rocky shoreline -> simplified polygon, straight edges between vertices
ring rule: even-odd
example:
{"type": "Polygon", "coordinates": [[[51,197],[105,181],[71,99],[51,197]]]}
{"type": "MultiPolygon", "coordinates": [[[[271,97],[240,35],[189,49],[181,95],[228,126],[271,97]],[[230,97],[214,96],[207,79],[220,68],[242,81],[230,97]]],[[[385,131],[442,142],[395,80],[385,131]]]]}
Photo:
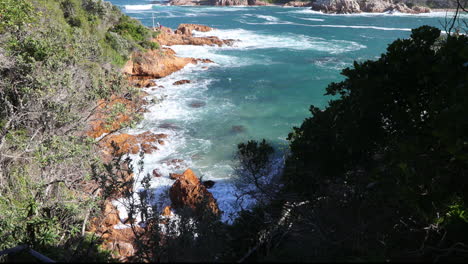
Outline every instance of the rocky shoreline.
{"type": "Polygon", "coordinates": [[[410,14],[415,14],[446,11],[452,11],[453,6],[445,2],[438,3],[437,8],[432,10],[426,6],[414,5],[411,0],[402,1],[386,0],[325,0],[303,1],[290,1],[282,4],[276,3],[271,3],[259,0],[171,0],[168,5],[183,6],[272,6],[295,7],[302,7],[329,14],[337,14],[368,13],[392,13],[396,12],[410,14]],[[445,7],[448,9],[441,9],[445,7]]]}
{"type": "MultiPolygon", "coordinates": [[[[135,135],[124,133],[112,134],[126,124],[135,121],[131,113],[145,113],[144,105],[148,103],[143,98],[148,94],[141,92],[139,98],[127,98],[119,96],[113,96],[107,100],[98,101],[98,111],[91,119],[90,126],[87,135],[98,140],[101,151],[101,158],[107,163],[111,163],[117,156],[125,154],[137,154],[141,152],[148,154],[158,151],[158,146],[165,145],[166,134],[156,134],[149,131],[135,135]],[[127,114],[120,113],[113,117],[110,109],[117,104],[124,105],[127,114]],[[111,115],[112,121],[108,121],[111,115]]],[[[100,217],[92,219],[87,230],[101,236],[104,240],[103,247],[113,252],[115,257],[122,261],[130,261],[136,250],[134,242],[136,234],[144,236],[145,232],[144,226],[131,217],[121,218],[122,214],[112,202],[134,191],[132,186],[136,180],[134,173],[127,173],[129,164],[122,163],[117,174],[118,178],[115,189],[104,201],[100,217]],[[132,228],[128,227],[128,223],[132,223],[132,228]],[[127,224],[127,228],[121,227],[127,224]]],[[[122,69],[122,73],[127,76],[130,85],[140,88],[158,88],[157,79],[162,78],[180,70],[189,64],[214,63],[210,59],[178,57],[172,49],[165,47],[155,50],[149,50],[145,52],[135,52],[122,69]]],[[[202,182],[191,169],[187,169],[181,174],[172,173],[163,176],[158,170],[153,170],[152,177],[167,177],[175,181],[170,188],[168,195],[171,201],[171,205],[164,208],[159,214],[163,217],[170,217],[174,211],[183,208],[191,208],[196,214],[207,210],[218,216],[222,213],[219,209],[216,200],[208,189],[216,183],[210,181],[202,182]]],[[[211,45],[215,46],[232,45],[235,40],[223,40],[216,37],[193,37],[192,30],[206,32],[214,30],[207,26],[191,24],[182,24],[175,30],[165,27],[161,28],[157,37],[152,40],[162,46],[181,45],[211,45]]],[[[168,162],[178,164],[184,161],[177,159],[168,162]]],[[[191,82],[188,80],[181,80],[180,84],[191,82]]]]}

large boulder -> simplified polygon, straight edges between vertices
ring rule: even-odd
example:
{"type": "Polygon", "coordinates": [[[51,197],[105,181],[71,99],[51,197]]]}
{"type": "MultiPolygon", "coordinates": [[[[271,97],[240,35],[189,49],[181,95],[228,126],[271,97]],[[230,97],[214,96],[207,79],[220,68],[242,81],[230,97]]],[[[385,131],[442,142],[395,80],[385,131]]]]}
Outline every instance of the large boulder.
{"type": "Polygon", "coordinates": [[[312,3],[312,10],[319,11],[326,13],[348,14],[349,13],[359,13],[361,12],[359,2],[356,0],[318,0],[312,3]]]}
{"type": "Polygon", "coordinates": [[[253,6],[269,6],[273,5],[273,4],[260,0],[248,0],[248,5],[253,6]]]}
{"type": "Polygon", "coordinates": [[[133,76],[148,76],[154,78],[161,78],[169,75],[172,73],[184,68],[187,64],[192,63],[196,64],[198,62],[193,58],[183,58],[175,56],[175,52],[172,50],[167,48],[163,48],[158,50],[150,50],[146,52],[137,52],[133,54],[131,60],[128,61],[123,70],[124,73],[133,76]]]}
{"type": "Polygon", "coordinates": [[[361,11],[365,12],[376,13],[381,13],[386,11],[393,6],[393,4],[391,0],[386,1],[384,0],[368,0],[366,1],[362,1],[360,7],[361,11]]]}
{"type": "Polygon", "coordinates": [[[282,6],[289,7],[308,7],[312,6],[312,2],[295,1],[291,1],[286,3],[282,6]]]}
{"type": "Polygon", "coordinates": [[[178,177],[176,181],[171,187],[169,193],[172,204],[172,208],[176,209],[185,208],[190,208],[197,214],[202,214],[206,210],[210,210],[214,215],[219,215],[220,211],[217,205],[216,201],[211,193],[207,189],[200,181],[191,169],[187,169],[183,174],[178,177]]]}

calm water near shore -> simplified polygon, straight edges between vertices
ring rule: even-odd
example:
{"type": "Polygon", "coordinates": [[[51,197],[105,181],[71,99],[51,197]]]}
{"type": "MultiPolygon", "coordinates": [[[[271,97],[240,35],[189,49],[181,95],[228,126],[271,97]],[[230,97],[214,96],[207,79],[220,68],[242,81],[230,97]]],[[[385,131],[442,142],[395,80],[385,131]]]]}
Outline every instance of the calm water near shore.
{"type": "MultiPolygon", "coordinates": [[[[139,19],[144,25],[151,26],[153,13],[156,21],[175,30],[180,23],[191,23],[208,25],[217,29],[211,32],[195,34],[240,40],[232,47],[182,46],[172,46],[179,56],[211,59],[217,63],[190,66],[165,78],[156,81],[164,89],[146,90],[152,98],[159,99],[159,103],[151,105],[145,119],[137,128],[129,132],[134,133],[150,130],[157,133],[166,133],[170,135],[168,142],[156,153],[145,157],[145,171],[149,172],[156,168],[166,176],[171,172],[179,172],[188,167],[194,169],[198,176],[218,182],[211,190],[225,214],[222,219],[228,220],[229,213],[236,211],[232,204],[235,199],[230,179],[232,173],[233,155],[239,142],[264,138],[270,141],[279,149],[287,147],[286,137],[293,127],[301,124],[304,118],[310,116],[308,110],[311,104],[324,108],[331,98],[324,95],[327,84],[342,80],[340,69],[351,66],[354,60],[376,59],[394,39],[410,37],[410,29],[426,24],[441,28],[446,12],[417,15],[360,14],[356,15],[326,15],[303,8],[259,7],[187,7],[150,5],[151,1],[110,0],[130,16],[139,19]],[[172,86],[173,82],[183,79],[192,80],[190,84],[172,86]],[[165,162],[172,159],[183,159],[182,165],[165,162]]],[[[152,186],[158,194],[164,194],[173,182],[166,177],[154,178],[152,186]]],[[[158,200],[162,206],[169,203],[167,196],[158,200]]]]}

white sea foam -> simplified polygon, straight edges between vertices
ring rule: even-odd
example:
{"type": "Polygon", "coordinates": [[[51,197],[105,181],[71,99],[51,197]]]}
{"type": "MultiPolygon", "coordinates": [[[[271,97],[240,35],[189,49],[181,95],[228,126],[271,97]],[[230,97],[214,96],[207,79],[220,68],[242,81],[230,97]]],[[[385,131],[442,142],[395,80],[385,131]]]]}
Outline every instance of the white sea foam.
{"type": "Polygon", "coordinates": [[[409,28],[394,28],[386,27],[368,26],[360,26],[342,25],[309,25],[307,26],[316,27],[323,27],[342,28],[346,28],[365,29],[371,29],[382,30],[389,31],[387,30],[398,31],[411,31],[411,29],[409,28]]]}
{"type": "Polygon", "coordinates": [[[326,21],[324,19],[314,18],[299,18],[298,16],[299,19],[311,21],[320,21],[318,22],[322,21],[326,21]]]}
{"type": "Polygon", "coordinates": [[[283,48],[297,50],[314,50],[326,52],[334,54],[357,50],[367,47],[356,42],[343,40],[327,40],[323,38],[287,33],[282,35],[258,34],[252,31],[241,29],[232,29],[230,30],[215,30],[208,32],[196,32],[196,36],[205,36],[214,35],[224,39],[230,38],[239,39],[240,41],[234,43],[232,48],[249,49],[283,48]]]}
{"type": "Polygon", "coordinates": [[[455,13],[451,12],[432,12],[428,13],[412,14],[397,12],[372,13],[368,13],[364,12],[360,13],[344,14],[330,14],[324,13],[320,11],[316,11],[309,9],[302,9],[302,8],[298,10],[294,10],[283,12],[281,13],[287,13],[306,14],[310,14],[328,16],[364,16],[368,17],[373,16],[408,16],[415,17],[413,16],[420,17],[443,17],[448,16],[450,17],[455,13]]]}
{"type": "Polygon", "coordinates": [[[153,6],[152,4],[146,4],[144,5],[124,5],[125,9],[128,10],[151,10],[153,6]]]}

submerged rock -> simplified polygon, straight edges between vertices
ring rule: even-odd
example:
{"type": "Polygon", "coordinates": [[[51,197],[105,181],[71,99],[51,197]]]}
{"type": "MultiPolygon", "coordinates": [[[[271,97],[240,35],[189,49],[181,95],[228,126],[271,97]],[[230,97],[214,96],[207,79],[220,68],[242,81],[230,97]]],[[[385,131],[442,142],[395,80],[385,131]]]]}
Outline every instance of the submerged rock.
{"type": "Polygon", "coordinates": [[[174,81],[173,85],[180,85],[190,83],[192,82],[189,80],[180,80],[175,82],[174,81]]]}
{"type": "Polygon", "coordinates": [[[189,106],[193,108],[198,108],[202,107],[206,105],[206,103],[202,101],[197,101],[189,103],[189,106]]]}
{"type": "Polygon", "coordinates": [[[202,184],[208,189],[213,187],[215,183],[215,182],[211,180],[206,180],[208,181],[203,181],[202,184]]]}
{"type": "Polygon", "coordinates": [[[154,169],[152,172],[152,176],[155,177],[161,177],[162,176],[159,170],[158,169],[154,169]]]}
{"type": "Polygon", "coordinates": [[[241,125],[236,125],[231,127],[231,132],[236,133],[240,133],[245,132],[245,127],[241,125]]]}

